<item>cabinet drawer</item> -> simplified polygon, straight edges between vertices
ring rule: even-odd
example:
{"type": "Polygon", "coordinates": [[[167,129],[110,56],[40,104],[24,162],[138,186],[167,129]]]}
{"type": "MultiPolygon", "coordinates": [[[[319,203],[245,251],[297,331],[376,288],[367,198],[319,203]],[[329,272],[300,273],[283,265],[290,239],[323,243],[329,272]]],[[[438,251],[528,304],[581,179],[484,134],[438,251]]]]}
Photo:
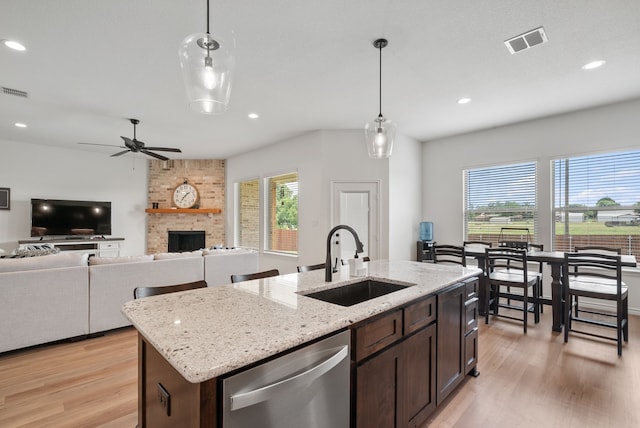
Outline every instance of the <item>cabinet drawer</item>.
{"type": "Polygon", "coordinates": [[[465,283],[466,295],[466,300],[468,300],[478,296],[479,288],[479,278],[475,278],[471,280],[467,280],[466,285],[465,283]]]}
{"type": "Polygon", "coordinates": [[[404,334],[407,335],[431,323],[436,320],[436,296],[432,296],[428,298],[404,308],[404,334]]]}
{"type": "Polygon", "coordinates": [[[478,328],[478,298],[476,297],[471,299],[470,299],[465,302],[465,326],[464,330],[466,334],[473,330],[478,328]]]}
{"type": "Polygon", "coordinates": [[[402,310],[399,310],[384,316],[355,329],[355,360],[358,361],[382,349],[398,340],[402,337],[402,310]]]}

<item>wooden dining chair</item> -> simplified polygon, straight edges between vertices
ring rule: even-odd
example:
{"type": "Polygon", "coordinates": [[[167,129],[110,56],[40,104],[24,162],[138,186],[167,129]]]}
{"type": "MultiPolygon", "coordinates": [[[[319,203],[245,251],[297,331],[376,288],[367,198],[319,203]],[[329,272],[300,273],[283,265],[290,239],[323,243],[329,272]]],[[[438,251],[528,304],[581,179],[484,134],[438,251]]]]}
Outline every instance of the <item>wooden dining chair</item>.
{"type": "Polygon", "coordinates": [[[251,280],[256,279],[260,279],[269,277],[278,276],[280,271],[277,269],[272,269],[265,271],[260,272],[245,274],[235,274],[231,275],[231,282],[234,283],[251,280]]]}
{"type": "Polygon", "coordinates": [[[580,253],[565,253],[563,286],[565,303],[565,323],[564,339],[567,343],[570,331],[582,334],[617,341],[618,356],[622,356],[622,341],[628,342],[628,289],[622,280],[621,255],[580,252],[580,253]],[[587,311],[582,310],[580,314],[575,315],[573,309],[576,297],[585,297],[612,302],[615,302],[615,313],[607,313],[599,311],[595,317],[584,315],[587,311]],[[590,331],[574,329],[573,322],[579,322],[616,329],[617,334],[615,338],[590,331]],[[603,318],[614,319],[613,322],[603,318]]]}
{"type": "Polygon", "coordinates": [[[488,324],[490,314],[523,322],[524,333],[527,333],[528,315],[530,311],[534,313],[535,324],[539,322],[539,278],[528,270],[526,250],[514,248],[486,248],[485,253],[486,272],[485,287],[485,323],[488,324]],[[524,317],[520,318],[499,312],[499,308],[506,308],[522,311],[524,317]],[[522,302],[520,306],[511,304],[511,300],[522,302]],[[519,289],[521,293],[512,293],[511,288],[519,289]],[[503,298],[507,298],[507,303],[500,303],[503,298]]]}
{"type": "Polygon", "coordinates": [[[136,287],[134,290],[134,299],[170,293],[190,290],[207,287],[207,282],[203,280],[193,282],[174,285],[160,286],[156,286],[136,287]]]}
{"type": "Polygon", "coordinates": [[[460,246],[450,245],[434,245],[432,249],[433,253],[433,263],[442,263],[459,264],[466,267],[466,256],[464,247],[460,246]]]}
{"type": "Polygon", "coordinates": [[[304,266],[297,266],[297,271],[300,272],[306,272],[316,270],[325,269],[325,263],[321,263],[321,264],[308,265],[304,266]]]}
{"type": "MultiPolygon", "coordinates": [[[[616,248],[594,245],[590,245],[586,246],[574,246],[574,252],[579,253],[591,253],[613,255],[621,255],[622,253],[621,248],[616,248]]],[[[574,296],[574,301],[573,308],[575,317],[578,317],[581,310],[579,304],[579,296],[574,296]]],[[[607,313],[603,313],[592,309],[584,311],[589,313],[607,316],[607,313]]]]}

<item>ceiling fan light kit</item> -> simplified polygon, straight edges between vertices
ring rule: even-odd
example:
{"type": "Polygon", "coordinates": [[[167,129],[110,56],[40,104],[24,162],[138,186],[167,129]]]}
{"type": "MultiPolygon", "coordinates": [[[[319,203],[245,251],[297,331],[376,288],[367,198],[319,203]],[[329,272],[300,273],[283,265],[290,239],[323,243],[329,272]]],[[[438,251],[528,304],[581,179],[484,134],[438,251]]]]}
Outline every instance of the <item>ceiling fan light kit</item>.
{"type": "Polygon", "coordinates": [[[365,135],[368,153],[370,158],[379,159],[388,158],[392,155],[393,144],[396,132],[397,124],[384,117],[381,110],[382,100],[382,49],[388,45],[388,40],[380,38],[374,41],[373,46],[379,50],[380,57],[379,66],[379,116],[365,125],[365,135]]]}
{"type": "Polygon", "coordinates": [[[232,53],[233,41],[225,41],[219,37],[213,38],[209,30],[209,0],[207,0],[207,28],[206,33],[198,33],[187,36],[182,43],[179,50],[179,57],[187,96],[191,110],[202,114],[216,114],[223,113],[228,109],[231,91],[233,72],[235,65],[235,59],[232,53]]]}

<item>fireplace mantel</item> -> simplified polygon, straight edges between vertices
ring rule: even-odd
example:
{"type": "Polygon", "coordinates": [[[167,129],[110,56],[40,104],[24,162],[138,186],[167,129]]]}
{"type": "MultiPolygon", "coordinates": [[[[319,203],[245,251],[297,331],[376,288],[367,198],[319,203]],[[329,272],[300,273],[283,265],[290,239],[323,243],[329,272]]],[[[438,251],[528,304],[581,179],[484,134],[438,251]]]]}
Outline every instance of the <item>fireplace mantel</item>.
{"type": "Polygon", "coordinates": [[[206,214],[210,217],[213,217],[213,214],[219,214],[223,211],[219,208],[146,208],[144,212],[158,216],[162,214],[206,214]]]}
{"type": "Polygon", "coordinates": [[[220,214],[222,210],[218,208],[194,208],[190,209],[178,208],[148,208],[144,210],[146,213],[159,215],[162,214],[216,214],[220,214]]]}

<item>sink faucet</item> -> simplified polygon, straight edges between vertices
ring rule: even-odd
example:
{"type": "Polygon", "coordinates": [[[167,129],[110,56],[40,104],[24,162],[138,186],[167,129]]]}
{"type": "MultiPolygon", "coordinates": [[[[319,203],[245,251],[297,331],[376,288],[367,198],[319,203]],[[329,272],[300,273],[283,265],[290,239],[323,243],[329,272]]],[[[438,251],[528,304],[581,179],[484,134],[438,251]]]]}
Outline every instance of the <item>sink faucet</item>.
{"type": "Polygon", "coordinates": [[[337,225],[330,231],[327,237],[327,246],[325,268],[325,282],[332,282],[332,274],[331,251],[331,240],[333,235],[337,230],[344,229],[350,232],[353,236],[355,240],[356,246],[356,254],[364,252],[363,246],[355,230],[351,227],[347,225],[337,225]]]}

